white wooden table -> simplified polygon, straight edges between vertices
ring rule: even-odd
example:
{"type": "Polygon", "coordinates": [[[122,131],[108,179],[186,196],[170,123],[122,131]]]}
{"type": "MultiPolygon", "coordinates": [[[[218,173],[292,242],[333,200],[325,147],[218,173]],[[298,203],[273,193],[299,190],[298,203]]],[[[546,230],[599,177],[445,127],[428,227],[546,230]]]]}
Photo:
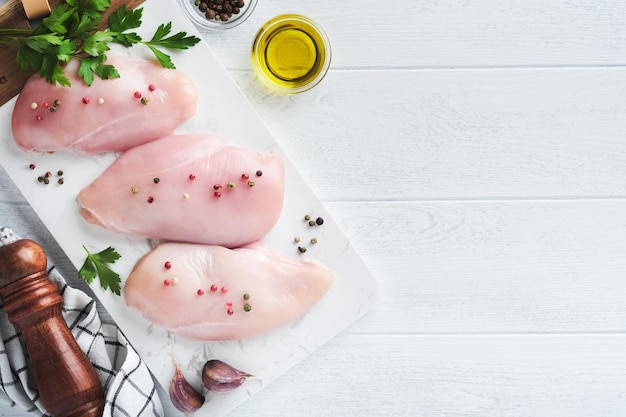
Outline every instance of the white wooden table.
{"type": "MultiPolygon", "coordinates": [[[[207,41],[378,278],[382,296],[375,310],[233,412],[231,417],[266,416],[317,417],[388,416],[624,416],[626,406],[626,3],[605,1],[442,1],[399,0],[394,2],[347,0],[340,2],[260,0],[254,14],[244,25],[224,33],[204,33],[207,41]],[[275,96],[259,85],[250,67],[248,52],[254,33],[268,18],[287,12],[301,13],[320,22],[332,40],[333,62],[327,78],[311,92],[292,96],[275,96]]],[[[4,173],[0,182],[0,224],[11,226],[43,243],[68,279],[77,273],[4,173]]],[[[0,416],[24,416],[19,410],[0,409],[0,416]]]]}

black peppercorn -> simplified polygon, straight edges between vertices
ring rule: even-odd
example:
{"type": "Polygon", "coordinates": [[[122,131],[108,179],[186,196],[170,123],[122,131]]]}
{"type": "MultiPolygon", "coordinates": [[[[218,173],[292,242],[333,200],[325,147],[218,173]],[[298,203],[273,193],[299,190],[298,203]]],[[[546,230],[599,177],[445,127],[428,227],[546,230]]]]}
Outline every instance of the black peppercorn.
{"type": "Polygon", "coordinates": [[[194,4],[198,7],[199,11],[203,13],[208,20],[227,21],[231,18],[233,14],[239,14],[242,8],[245,4],[244,0],[194,0],[194,4]]]}
{"type": "Polygon", "coordinates": [[[325,222],[324,221],[322,217],[318,217],[315,222],[316,222],[317,225],[321,225],[325,222]]]}

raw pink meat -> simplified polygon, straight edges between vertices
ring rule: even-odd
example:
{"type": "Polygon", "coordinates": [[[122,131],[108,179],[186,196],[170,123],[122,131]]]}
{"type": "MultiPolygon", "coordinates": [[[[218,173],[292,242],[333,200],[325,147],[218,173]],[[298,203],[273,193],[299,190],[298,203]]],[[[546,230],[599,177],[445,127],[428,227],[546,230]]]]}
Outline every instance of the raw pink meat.
{"type": "Polygon", "coordinates": [[[69,63],[66,71],[72,87],[53,86],[36,74],[29,79],[17,99],[12,118],[13,135],[17,145],[25,151],[53,151],[71,148],[84,153],[95,153],[109,151],[121,151],[173,133],[177,126],[196,112],[198,93],[191,79],[181,71],[164,68],[151,61],[112,55],[107,61],[118,69],[120,75],[119,79],[102,80],[96,77],[90,88],[75,74],[79,62],[74,60],[69,63]],[[60,101],[59,105],[54,104],[56,100],[60,101]]]}
{"type": "Polygon", "coordinates": [[[218,246],[177,243],[165,243],[158,246],[138,261],[126,282],[124,292],[127,305],[141,312],[146,319],[187,339],[196,340],[231,340],[248,338],[265,333],[302,315],[320,300],[334,282],[334,272],[317,261],[290,258],[264,243],[256,242],[245,247],[233,250],[218,246]]]}
{"type": "Polygon", "coordinates": [[[131,149],[121,154],[109,168],[79,193],[82,215],[87,221],[120,233],[157,239],[237,247],[261,239],[275,224],[281,213],[284,195],[284,162],[277,155],[229,145],[223,138],[210,134],[190,134],[169,136],[131,149]]]}

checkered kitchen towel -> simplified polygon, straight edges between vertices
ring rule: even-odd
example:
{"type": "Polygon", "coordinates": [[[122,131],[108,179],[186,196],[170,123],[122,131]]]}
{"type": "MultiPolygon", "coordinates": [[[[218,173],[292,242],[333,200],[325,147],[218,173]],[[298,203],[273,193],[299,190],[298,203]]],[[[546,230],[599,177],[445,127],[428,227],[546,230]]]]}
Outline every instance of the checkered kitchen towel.
{"type": "MultiPolygon", "coordinates": [[[[103,417],[137,417],[164,416],[162,405],[152,378],[145,364],[115,324],[102,322],[96,309],[95,301],[83,292],[67,285],[60,273],[49,265],[49,278],[59,289],[64,301],[62,310],[63,316],[78,344],[92,362],[103,386],[106,400],[103,417]]],[[[6,313],[1,308],[0,313],[0,403],[12,407],[19,407],[34,416],[48,416],[39,398],[37,391],[31,388],[34,384],[25,352],[25,348],[18,329],[8,321],[6,313]]],[[[3,228],[0,232],[0,247],[16,239],[9,228],[3,228]]]]}

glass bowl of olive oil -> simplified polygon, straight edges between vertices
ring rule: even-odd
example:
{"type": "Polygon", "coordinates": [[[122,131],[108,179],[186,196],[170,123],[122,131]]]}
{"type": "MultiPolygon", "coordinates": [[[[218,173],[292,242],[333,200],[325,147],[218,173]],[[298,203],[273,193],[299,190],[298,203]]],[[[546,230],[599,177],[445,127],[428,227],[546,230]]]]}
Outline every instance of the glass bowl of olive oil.
{"type": "Polygon", "coordinates": [[[326,74],[331,62],[331,49],[329,39],[321,27],[314,21],[304,16],[293,14],[284,14],[271,19],[259,29],[252,44],[251,55],[252,66],[258,78],[266,85],[276,91],[284,93],[299,93],[311,89],[321,81],[326,74]]]}

